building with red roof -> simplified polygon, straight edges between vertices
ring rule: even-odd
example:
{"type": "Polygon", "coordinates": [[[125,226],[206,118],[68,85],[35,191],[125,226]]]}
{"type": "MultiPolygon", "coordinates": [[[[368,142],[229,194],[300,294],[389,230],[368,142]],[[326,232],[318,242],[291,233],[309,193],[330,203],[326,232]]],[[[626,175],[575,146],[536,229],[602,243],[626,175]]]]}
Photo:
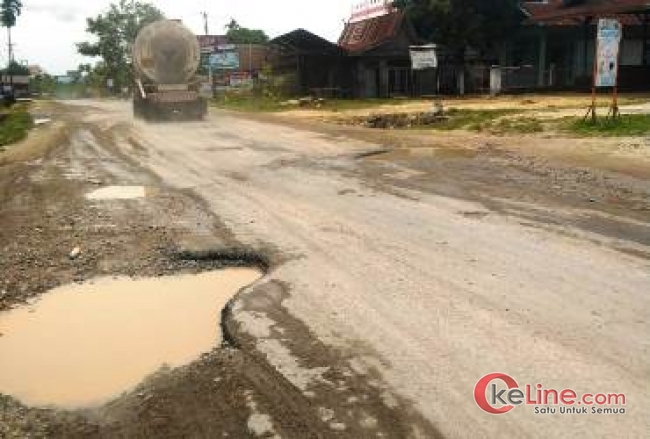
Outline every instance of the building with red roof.
{"type": "Polygon", "coordinates": [[[347,54],[352,70],[352,95],[360,98],[407,96],[418,94],[434,94],[436,90],[435,83],[436,77],[434,71],[412,71],[409,47],[426,43],[420,39],[402,11],[395,9],[390,0],[370,0],[363,4],[355,7],[339,38],[338,44],[347,54]]]}
{"type": "Polygon", "coordinates": [[[468,47],[465,62],[457,65],[457,60],[445,56],[444,48],[437,47],[439,63],[438,68],[418,71],[412,69],[410,51],[412,47],[435,43],[421,40],[404,12],[393,7],[392,0],[363,0],[353,8],[336,45],[304,30],[296,30],[271,41],[274,69],[288,77],[294,77],[292,91],[298,94],[328,94],[340,96],[365,98],[462,93],[482,93],[490,90],[491,76],[497,67],[502,76],[500,82],[505,91],[530,90],[546,88],[563,89],[590,89],[592,82],[597,24],[600,18],[617,18],[623,26],[623,38],[620,50],[619,86],[624,90],[650,90],[650,0],[529,0],[520,2],[522,28],[487,54],[468,47]]]}

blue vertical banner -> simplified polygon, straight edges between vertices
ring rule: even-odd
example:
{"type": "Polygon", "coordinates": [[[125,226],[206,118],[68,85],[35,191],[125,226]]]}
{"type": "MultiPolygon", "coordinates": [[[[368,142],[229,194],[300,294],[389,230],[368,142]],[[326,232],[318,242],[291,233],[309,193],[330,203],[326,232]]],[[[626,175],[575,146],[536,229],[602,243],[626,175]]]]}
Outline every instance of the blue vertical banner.
{"type": "Polygon", "coordinates": [[[619,67],[619,57],[620,45],[622,38],[622,27],[620,22],[615,19],[600,19],[598,26],[597,41],[595,87],[616,87],[619,67]]]}

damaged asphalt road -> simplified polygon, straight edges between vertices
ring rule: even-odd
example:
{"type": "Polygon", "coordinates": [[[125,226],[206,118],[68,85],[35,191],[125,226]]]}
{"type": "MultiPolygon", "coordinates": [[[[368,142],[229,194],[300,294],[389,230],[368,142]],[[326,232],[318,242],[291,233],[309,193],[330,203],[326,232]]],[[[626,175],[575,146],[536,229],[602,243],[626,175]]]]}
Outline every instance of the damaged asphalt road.
{"type": "Polygon", "coordinates": [[[644,436],[649,399],[647,345],[650,274],[647,181],[611,174],[605,186],[571,169],[541,172],[537,164],[486,151],[467,156],[441,155],[437,161],[419,157],[381,160],[357,157],[380,146],[369,142],[219,114],[204,123],[162,125],[133,122],[126,103],[83,103],[56,107],[57,119],[66,126],[42,157],[4,161],[0,169],[1,310],[61,285],[105,275],[154,276],[237,265],[255,265],[267,271],[264,279],[239,294],[224,311],[223,326],[227,343],[182,369],[161,369],[134,390],[100,408],[69,412],[24,407],[9,397],[0,397],[0,437],[272,437],[577,437],[644,436]],[[629,402],[624,426],[614,417],[544,419],[523,408],[507,417],[489,417],[479,412],[471,396],[476,380],[494,371],[507,371],[523,382],[545,382],[557,386],[626,393],[629,402]],[[88,201],[84,194],[107,185],[145,186],[148,196],[138,200],[88,201]],[[613,207],[589,199],[608,200],[612,190],[618,204],[613,207]],[[573,210],[574,198],[587,194],[584,204],[573,210]],[[567,190],[559,197],[551,189],[559,185],[567,190]],[[79,246],[80,258],[70,258],[70,252],[79,246]]]}

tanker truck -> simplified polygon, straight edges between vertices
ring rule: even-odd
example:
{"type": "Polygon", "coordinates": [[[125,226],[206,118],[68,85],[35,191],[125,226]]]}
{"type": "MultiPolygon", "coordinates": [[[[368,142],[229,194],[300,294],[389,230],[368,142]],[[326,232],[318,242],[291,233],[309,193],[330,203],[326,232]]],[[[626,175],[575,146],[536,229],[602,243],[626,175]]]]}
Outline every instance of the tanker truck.
{"type": "Polygon", "coordinates": [[[136,84],[133,105],[135,116],[148,121],[183,121],[202,120],[207,113],[207,100],[199,94],[199,87],[195,76],[200,64],[200,48],[196,36],[180,22],[171,20],[160,20],[145,27],[139,32],[133,47],[133,57],[136,84]]]}

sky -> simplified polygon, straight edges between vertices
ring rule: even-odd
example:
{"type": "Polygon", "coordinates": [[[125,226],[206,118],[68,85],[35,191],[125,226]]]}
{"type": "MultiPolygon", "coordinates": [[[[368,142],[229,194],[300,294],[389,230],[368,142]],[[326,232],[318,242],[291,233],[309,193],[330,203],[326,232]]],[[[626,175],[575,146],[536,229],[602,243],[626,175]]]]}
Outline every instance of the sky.
{"type": "MultiPolygon", "coordinates": [[[[244,27],[264,29],[271,38],[298,28],[304,28],[332,41],[336,41],[343,27],[344,20],[348,19],[351,12],[351,0],[169,0],[149,0],[169,18],[179,18],[196,33],[203,33],[202,10],[209,14],[210,34],[223,34],[225,24],[233,17],[244,27]]],[[[87,17],[94,17],[106,10],[112,0],[23,0],[24,8],[17,25],[12,31],[16,60],[41,65],[49,74],[61,74],[74,69],[81,63],[92,62],[92,58],[86,58],[77,54],[75,43],[92,39],[85,31],[87,17]]],[[[5,65],[7,58],[6,32],[2,32],[0,39],[0,64],[5,65]]]]}

